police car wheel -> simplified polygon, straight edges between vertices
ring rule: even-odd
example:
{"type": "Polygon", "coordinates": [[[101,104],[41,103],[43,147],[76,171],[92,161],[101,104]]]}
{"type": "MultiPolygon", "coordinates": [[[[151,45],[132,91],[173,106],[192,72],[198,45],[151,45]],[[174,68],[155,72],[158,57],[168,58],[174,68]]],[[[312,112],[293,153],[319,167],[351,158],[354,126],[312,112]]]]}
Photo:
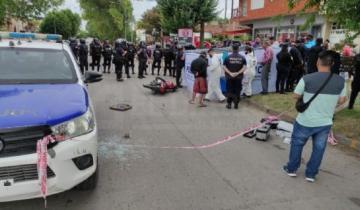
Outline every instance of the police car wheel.
{"type": "Polygon", "coordinates": [[[95,189],[97,185],[98,179],[98,174],[99,174],[98,170],[98,166],[97,164],[97,168],[95,172],[87,179],[75,187],[76,190],[83,191],[87,191],[95,189]]]}

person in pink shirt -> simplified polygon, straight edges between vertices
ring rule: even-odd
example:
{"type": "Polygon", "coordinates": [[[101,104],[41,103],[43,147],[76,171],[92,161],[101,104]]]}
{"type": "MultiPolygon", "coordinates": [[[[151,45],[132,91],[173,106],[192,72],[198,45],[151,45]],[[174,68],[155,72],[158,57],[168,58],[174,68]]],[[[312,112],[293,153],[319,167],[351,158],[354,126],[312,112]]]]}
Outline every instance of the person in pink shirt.
{"type": "Polygon", "coordinates": [[[344,45],[346,46],[344,46],[342,51],[342,55],[348,57],[353,55],[351,47],[347,44],[344,45]]]}
{"type": "Polygon", "coordinates": [[[273,58],[273,51],[268,41],[267,41],[263,43],[263,47],[265,51],[264,53],[263,60],[261,63],[263,66],[261,74],[262,92],[260,93],[265,94],[269,93],[268,92],[268,89],[269,73],[271,69],[271,66],[273,58]]]}

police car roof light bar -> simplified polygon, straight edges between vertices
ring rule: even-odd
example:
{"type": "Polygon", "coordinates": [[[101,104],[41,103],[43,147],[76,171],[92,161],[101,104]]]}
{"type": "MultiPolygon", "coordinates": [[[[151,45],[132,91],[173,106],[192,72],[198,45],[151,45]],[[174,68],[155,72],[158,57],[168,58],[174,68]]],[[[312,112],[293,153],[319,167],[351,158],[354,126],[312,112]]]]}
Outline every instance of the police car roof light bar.
{"type": "Polygon", "coordinates": [[[58,41],[62,40],[62,35],[53,34],[49,34],[31,33],[27,33],[9,32],[4,32],[0,31],[0,38],[5,39],[26,39],[39,40],[43,40],[58,41]]]}

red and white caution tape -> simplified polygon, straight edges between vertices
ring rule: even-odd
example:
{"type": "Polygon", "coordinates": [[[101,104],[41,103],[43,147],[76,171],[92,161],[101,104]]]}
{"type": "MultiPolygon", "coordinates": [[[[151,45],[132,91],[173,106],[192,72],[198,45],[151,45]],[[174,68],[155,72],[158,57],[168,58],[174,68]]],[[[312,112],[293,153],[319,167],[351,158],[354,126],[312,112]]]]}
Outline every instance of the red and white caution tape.
{"type": "Polygon", "coordinates": [[[55,137],[51,135],[49,135],[37,141],[37,157],[38,155],[37,164],[38,177],[40,188],[41,194],[44,199],[45,205],[45,209],[47,206],[47,199],[46,201],[48,191],[47,190],[47,177],[48,157],[47,159],[48,152],[48,148],[47,148],[49,143],[53,143],[57,141],[61,141],[65,140],[61,137],[55,137]]]}
{"type": "MultiPolygon", "coordinates": [[[[191,150],[196,149],[207,149],[215,147],[229,142],[245,134],[260,128],[266,124],[279,120],[280,117],[287,112],[287,111],[275,116],[268,116],[264,122],[253,125],[247,128],[233,134],[225,137],[219,140],[209,144],[190,146],[165,146],[159,147],[143,145],[122,145],[124,146],[145,148],[160,149],[187,149],[191,150]]],[[[55,137],[50,135],[45,137],[37,142],[37,150],[38,160],[37,165],[39,181],[41,188],[41,194],[45,201],[45,208],[47,204],[46,202],[47,194],[47,165],[48,161],[47,156],[47,147],[49,143],[57,142],[65,140],[60,136],[55,137]]],[[[328,142],[333,145],[337,145],[337,141],[334,136],[332,130],[329,135],[328,142]]]]}
{"type": "Polygon", "coordinates": [[[229,142],[234,140],[235,139],[244,135],[245,134],[255,130],[262,127],[263,126],[268,123],[279,120],[280,116],[282,116],[285,112],[282,113],[276,116],[268,116],[265,120],[265,121],[261,123],[255,124],[247,128],[233,134],[225,137],[212,143],[208,144],[191,146],[164,146],[160,147],[143,145],[124,145],[122,146],[136,147],[140,148],[161,149],[190,149],[188,150],[197,149],[207,149],[215,147],[229,142]]]}

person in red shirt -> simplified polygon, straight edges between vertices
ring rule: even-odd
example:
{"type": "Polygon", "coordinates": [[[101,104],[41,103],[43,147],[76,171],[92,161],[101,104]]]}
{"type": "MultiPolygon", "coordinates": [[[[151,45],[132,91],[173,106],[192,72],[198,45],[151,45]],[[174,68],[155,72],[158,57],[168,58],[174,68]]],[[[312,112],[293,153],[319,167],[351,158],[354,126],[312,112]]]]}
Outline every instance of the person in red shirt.
{"type": "Polygon", "coordinates": [[[263,66],[261,74],[262,93],[262,94],[266,94],[268,93],[268,89],[269,73],[271,69],[271,66],[273,58],[273,51],[268,41],[267,41],[263,43],[264,53],[263,60],[261,63],[263,66]]]}
{"type": "Polygon", "coordinates": [[[191,71],[194,75],[195,76],[195,80],[193,88],[193,94],[192,98],[189,102],[190,104],[194,104],[195,103],[196,95],[200,93],[199,107],[207,107],[204,103],[204,98],[208,91],[207,86],[207,69],[208,65],[207,56],[206,52],[201,52],[200,56],[191,63],[191,71]]]}

